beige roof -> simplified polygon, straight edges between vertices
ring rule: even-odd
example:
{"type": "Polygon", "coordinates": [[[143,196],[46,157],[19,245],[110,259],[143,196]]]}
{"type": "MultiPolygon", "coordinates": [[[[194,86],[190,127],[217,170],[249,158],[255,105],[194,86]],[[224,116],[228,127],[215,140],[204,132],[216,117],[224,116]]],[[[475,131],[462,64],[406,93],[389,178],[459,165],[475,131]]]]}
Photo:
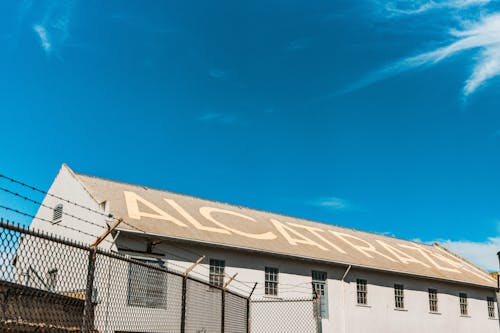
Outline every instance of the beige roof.
{"type": "Polygon", "coordinates": [[[422,276],[490,287],[497,287],[496,280],[483,270],[438,245],[428,245],[385,236],[252,209],[151,188],[79,174],[74,174],[85,188],[98,202],[107,201],[111,212],[115,216],[124,218],[129,225],[121,224],[121,229],[135,232],[139,229],[149,234],[236,248],[322,261],[422,276]]]}

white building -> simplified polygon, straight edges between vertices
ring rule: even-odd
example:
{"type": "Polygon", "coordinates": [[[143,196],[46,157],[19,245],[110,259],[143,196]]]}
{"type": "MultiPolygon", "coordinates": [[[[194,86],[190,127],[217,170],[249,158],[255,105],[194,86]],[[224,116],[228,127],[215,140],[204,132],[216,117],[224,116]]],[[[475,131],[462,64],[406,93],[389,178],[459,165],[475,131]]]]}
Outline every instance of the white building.
{"type": "MultiPolygon", "coordinates": [[[[323,332],[499,332],[497,297],[497,280],[485,271],[437,244],[428,245],[390,237],[281,215],[174,193],[75,173],[64,164],[50,188],[50,193],[87,207],[123,218],[126,223],[119,226],[113,238],[109,238],[100,246],[139,258],[149,257],[161,258],[169,267],[188,266],[202,254],[207,256],[203,263],[210,266],[212,283],[222,283],[221,271],[229,275],[238,274],[238,280],[259,282],[253,298],[300,297],[312,294],[312,282],[321,294],[323,332]]],[[[51,224],[34,220],[32,227],[88,243],[95,239],[62,226],[69,226],[93,235],[100,235],[103,229],[41,207],[36,216],[55,221],[51,224]]],[[[113,221],[103,216],[47,196],[44,200],[44,204],[93,221],[97,225],[105,226],[113,221]]],[[[208,274],[206,267],[197,266],[194,273],[208,274]]]]}

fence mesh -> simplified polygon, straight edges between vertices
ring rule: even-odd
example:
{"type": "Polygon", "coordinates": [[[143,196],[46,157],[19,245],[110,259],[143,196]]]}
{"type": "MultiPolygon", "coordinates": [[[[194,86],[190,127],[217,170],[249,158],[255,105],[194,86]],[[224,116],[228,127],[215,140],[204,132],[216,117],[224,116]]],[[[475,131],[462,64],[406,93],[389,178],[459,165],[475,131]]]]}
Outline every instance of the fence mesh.
{"type": "Polygon", "coordinates": [[[0,332],[185,332],[200,333],[223,332],[248,332],[248,298],[208,283],[167,270],[160,259],[137,260],[116,254],[93,249],[84,245],[57,238],[0,221],[0,332]]]}
{"type": "Polygon", "coordinates": [[[187,281],[187,299],[198,299],[200,302],[188,302],[186,308],[186,333],[221,332],[221,322],[222,314],[221,310],[222,298],[221,292],[219,289],[201,284],[194,281],[187,281]]]}
{"type": "Polygon", "coordinates": [[[252,300],[250,308],[250,329],[252,333],[267,333],[271,332],[276,333],[316,333],[321,331],[321,325],[319,315],[319,304],[317,299],[310,298],[296,299],[268,299],[252,300]]]}
{"type": "Polygon", "coordinates": [[[245,303],[248,301],[241,297],[230,293],[225,293],[225,300],[226,304],[224,321],[226,329],[226,332],[237,333],[243,333],[247,332],[247,327],[248,323],[247,316],[249,314],[238,310],[246,307],[245,303]]]}

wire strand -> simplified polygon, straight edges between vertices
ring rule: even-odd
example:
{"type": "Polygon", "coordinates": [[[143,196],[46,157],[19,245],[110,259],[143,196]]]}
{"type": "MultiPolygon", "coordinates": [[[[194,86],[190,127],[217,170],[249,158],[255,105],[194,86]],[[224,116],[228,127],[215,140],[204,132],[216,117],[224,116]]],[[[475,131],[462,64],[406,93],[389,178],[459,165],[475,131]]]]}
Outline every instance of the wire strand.
{"type": "MultiPolygon", "coordinates": [[[[26,201],[28,201],[41,206],[47,208],[54,211],[54,207],[51,207],[43,203],[26,196],[24,196],[20,194],[7,189],[0,186],[0,191],[7,193],[20,198],[26,201]]],[[[63,209],[62,214],[80,221],[83,222],[105,229],[107,229],[108,228],[98,224],[83,218],[67,213],[63,209]]]]}
{"type": "MultiPolygon", "coordinates": [[[[39,217],[33,215],[25,212],[20,211],[20,210],[9,207],[0,204],[0,208],[5,210],[8,211],[12,212],[28,217],[49,223],[53,225],[52,221],[39,217]]],[[[98,238],[100,236],[95,235],[67,226],[59,224],[56,225],[56,226],[68,229],[94,238],[98,238]]],[[[103,241],[112,242],[108,240],[104,239],[103,241]]]]}
{"type": "MultiPolygon", "coordinates": [[[[93,209],[62,197],[43,190],[8,176],[0,174],[0,178],[2,178],[14,183],[45,195],[47,195],[62,201],[73,205],[89,211],[96,214],[109,218],[117,220],[119,219],[111,213],[107,214],[93,209]]],[[[21,212],[15,209],[9,208],[4,206],[0,206],[0,207],[20,214],[51,223],[53,222],[25,213],[21,212]]],[[[35,203],[41,204],[36,201],[6,189],[0,188],[6,192],[17,196],[35,203]]],[[[131,228],[144,233],[147,234],[147,232],[123,220],[122,221],[123,224],[128,226],[131,228]]],[[[59,226],[94,237],[99,237],[74,228],[66,226],[60,225],[59,226]]],[[[233,281],[240,283],[250,289],[254,288],[237,279],[233,279],[233,281]]],[[[82,221],[93,223],[89,221],[75,216],[68,213],[67,215],[82,221]]],[[[198,255],[201,257],[201,255],[192,251],[188,251],[198,255]]],[[[223,272],[225,276],[230,277],[227,273],[223,272]]],[[[108,240],[104,240],[112,243],[114,243],[108,240]]]]}
{"type": "Polygon", "coordinates": [[[113,214],[107,214],[82,205],[67,199],[61,197],[50,193],[33,186],[20,181],[2,174],[0,174],[0,178],[2,178],[27,188],[45,195],[48,195],[52,197],[65,202],[76,206],[89,211],[109,218],[117,219],[119,218],[114,217],[113,214]]]}

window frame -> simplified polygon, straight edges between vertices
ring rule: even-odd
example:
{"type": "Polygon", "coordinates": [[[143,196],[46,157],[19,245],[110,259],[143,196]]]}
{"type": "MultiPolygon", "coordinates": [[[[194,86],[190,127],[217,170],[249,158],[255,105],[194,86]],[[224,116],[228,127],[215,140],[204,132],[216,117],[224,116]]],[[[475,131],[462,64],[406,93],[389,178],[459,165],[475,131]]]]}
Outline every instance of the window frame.
{"type": "Polygon", "coordinates": [[[210,285],[222,288],[224,286],[225,276],[225,260],[223,259],[210,258],[209,261],[209,281],[210,285]]]}
{"type": "Polygon", "coordinates": [[[265,266],[264,272],[265,272],[264,286],[265,292],[265,296],[278,296],[279,290],[279,268],[275,267],[265,266]]]}
{"type": "Polygon", "coordinates": [[[405,309],[404,294],[404,285],[402,284],[397,283],[395,284],[394,285],[394,293],[395,309],[399,310],[403,310],[405,309]]]}
{"type": "Polygon", "coordinates": [[[488,296],[487,298],[487,302],[488,318],[491,319],[496,319],[495,306],[495,298],[491,296],[488,296]]]}
{"type": "Polygon", "coordinates": [[[467,293],[461,292],[459,293],[459,297],[460,315],[463,316],[469,316],[468,305],[468,297],[467,293]]]}
{"type": "Polygon", "coordinates": [[[328,276],[327,272],[323,271],[312,270],[311,273],[312,280],[313,296],[316,296],[316,292],[319,297],[320,303],[320,317],[324,319],[329,319],[328,298],[328,276]]]}
{"type": "MultiPolygon", "coordinates": [[[[168,284],[167,273],[135,263],[129,262],[128,265],[127,296],[127,306],[133,307],[148,308],[167,309],[167,290],[168,284]],[[149,270],[153,273],[144,274],[144,270],[149,270]]],[[[136,261],[151,265],[158,264],[159,267],[164,267],[164,261],[155,258],[139,257],[131,257],[136,261]]]]}
{"type": "Polygon", "coordinates": [[[360,278],[356,279],[356,288],[357,304],[360,305],[368,305],[367,292],[367,280],[365,279],[358,279],[360,278]]]}
{"type": "Polygon", "coordinates": [[[48,270],[47,273],[47,289],[54,292],[57,286],[58,269],[56,268],[48,270]]]}
{"type": "Polygon", "coordinates": [[[438,293],[437,289],[433,288],[429,288],[428,291],[429,307],[429,311],[432,313],[439,313],[438,297],[438,293]]]}

